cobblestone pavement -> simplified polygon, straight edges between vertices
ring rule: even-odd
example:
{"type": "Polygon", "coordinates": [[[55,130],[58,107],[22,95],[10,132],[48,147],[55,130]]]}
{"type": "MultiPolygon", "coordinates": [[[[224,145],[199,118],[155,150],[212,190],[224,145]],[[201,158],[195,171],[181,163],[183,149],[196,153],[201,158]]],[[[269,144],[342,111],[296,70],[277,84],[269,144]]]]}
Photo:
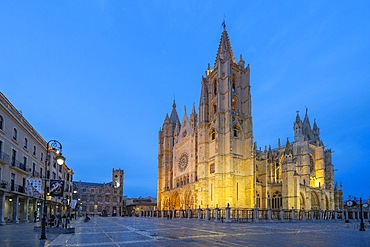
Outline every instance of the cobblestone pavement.
{"type": "Polygon", "coordinates": [[[125,246],[174,246],[178,247],[185,246],[303,246],[370,246],[370,228],[361,233],[355,226],[360,222],[352,222],[347,229],[342,221],[333,222],[317,222],[307,221],[303,222],[265,223],[225,223],[192,219],[176,219],[172,220],[153,218],[92,217],[90,221],[85,224],[81,219],[73,224],[76,228],[76,234],[47,234],[48,240],[44,241],[39,240],[40,232],[33,230],[34,223],[0,226],[0,247],[27,246],[71,247],[86,246],[112,247],[125,246]]]}

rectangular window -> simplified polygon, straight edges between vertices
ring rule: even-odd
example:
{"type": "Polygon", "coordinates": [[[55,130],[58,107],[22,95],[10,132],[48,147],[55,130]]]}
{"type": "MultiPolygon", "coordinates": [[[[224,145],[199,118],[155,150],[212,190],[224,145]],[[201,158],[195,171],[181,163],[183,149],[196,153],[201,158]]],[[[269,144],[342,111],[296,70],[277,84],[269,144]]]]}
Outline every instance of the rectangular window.
{"type": "Polygon", "coordinates": [[[13,173],[11,173],[11,185],[10,183],[11,187],[11,190],[14,191],[15,189],[15,174],[13,173]]]}
{"type": "Polygon", "coordinates": [[[11,165],[14,166],[15,166],[16,160],[17,151],[13,149],[12,150],[12,158],[11,165]]]}
{"type": "Polygon", "coordinates": [[[44,168],[40,167],[40,178],[44,177],[43,176],[43,169],[44,168]]]}

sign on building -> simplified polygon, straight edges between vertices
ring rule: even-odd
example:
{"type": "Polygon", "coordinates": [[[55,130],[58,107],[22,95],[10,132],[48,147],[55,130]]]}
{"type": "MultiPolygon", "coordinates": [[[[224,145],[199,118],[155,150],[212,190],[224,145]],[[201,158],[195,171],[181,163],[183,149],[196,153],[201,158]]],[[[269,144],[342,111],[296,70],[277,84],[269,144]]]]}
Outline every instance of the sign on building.
{"type": "Polygon", "coordinates": [[[42,179],[40,178],[27,178],[26,181],[26,191],[28,195],[28,196],[37,198],[41,198],[42,194],[42,179]]]}
{"type": "Polygon", "coordinates": [[[50,192],[49,190],[50,196],[55,197],[63,197],[64,187],[64,181],[58,180],[50,180],[50,192]]]}

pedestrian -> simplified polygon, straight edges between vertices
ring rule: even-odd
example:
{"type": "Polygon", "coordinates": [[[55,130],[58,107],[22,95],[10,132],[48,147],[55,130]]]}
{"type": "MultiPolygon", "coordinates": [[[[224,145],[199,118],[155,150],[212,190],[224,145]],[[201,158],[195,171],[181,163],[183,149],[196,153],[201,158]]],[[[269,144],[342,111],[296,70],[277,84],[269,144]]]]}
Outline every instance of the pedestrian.
{"type": "Polygon", "coordinates": [[[67,215],[63,214],[62,219],[62,228],[66,228],[66,216],[67,215]]]}
{"type": "Polygon", "coordinates": [[[36,222],[37,216],[37,210],[35,210],[34,213],[34,222],[36,222]]]}
{"type": "Polygon", "coordinates": [[[345,220],[345,227],[348,228],[350,227],[350,222],[347,218],[347,220],[345,220]]]}

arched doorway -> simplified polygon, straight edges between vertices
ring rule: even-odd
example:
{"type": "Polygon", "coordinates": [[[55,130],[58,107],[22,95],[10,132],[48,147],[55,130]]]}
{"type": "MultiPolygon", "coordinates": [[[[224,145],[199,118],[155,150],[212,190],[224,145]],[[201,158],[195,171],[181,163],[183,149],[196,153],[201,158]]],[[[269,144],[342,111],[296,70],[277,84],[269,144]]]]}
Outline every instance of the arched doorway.
{"type": "Polygon", "coordinates": [[[194,195],[192,191],[187,191],[185,194],[185,206],[184,204],[185,208],[183,209],[188,209],[188,208],[192,209],[196,208],[194,204],[195,200],[194,195]]]}
{"type": "Polygon", "coordinates": [[[169,202],[170,209],[172,209],[179,210],[180,208],[180,197],[178,193],[176,191],[171,197],[170,201],[169,202]]]}
{"type": "Polygon", "coordinates": [[[319,199],[316,192],[312,191],[311,192],[311,209],[314,210],[319,210],[320,208],[320,204],[319,199]]]}

